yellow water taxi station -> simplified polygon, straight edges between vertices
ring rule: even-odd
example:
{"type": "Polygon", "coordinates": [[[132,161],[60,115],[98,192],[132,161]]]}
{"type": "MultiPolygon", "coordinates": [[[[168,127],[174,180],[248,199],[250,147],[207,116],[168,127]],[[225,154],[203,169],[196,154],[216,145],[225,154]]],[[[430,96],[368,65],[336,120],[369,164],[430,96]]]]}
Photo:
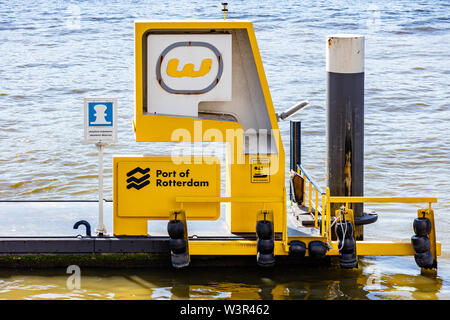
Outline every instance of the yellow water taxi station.
{"type": "MultiPolygon", "coordinates": [[[[363,195],[364,117],[364,35],[333,35],[325,39],[327,86],[326,127],[327,143],[326,168],[327,186],[323,189],[301,164],[301,141],[301,121],[290,121],[290,163],[287,171],[285,161],[286,157],[278,122],[286,121],[309,104],[303,100],[280,114],[275,111],[252,23],[248,21],[221,20],[215,21],[155,21],[135,20],[135,115],[132,125],[137,143],[145,143],[145,151],[151,151],[152,143],[169,142],[175,147],[165,155],[114,155],[113,160],[113,230],[106,230],[103,221],[103,194],[99,195],[99,224],[93,236],[88,221],[78,221],[73,228],[85,225],[86,235],[75,237],[41,238],[37,237],[1,238],[0,253],[12,256],[31,254],[96,256],[134,254],[162,254],[174,268],[188,267],[197,257],[220,258],[238,258],[253,257],[255,266],[274,267],[285,257],[291,261],[322,261],[334,256],[342,268],[358,268],[358,257],[375,255],[412,256],[423,271],[436,269],[442,246],[436,240],[435,221],[432,206],[438,199],[431,197],[383,197],[363,195]],[[377,222],[378,215],[363,212],[366,203],[391,203],[420,204],[416,218],[408,225],[400,227],[411,231],[411,242],[364,241],[364,228],[377,222]],[[149,230],[157,220],[167,221],[167,228],[164,235],[153,235],[149,230]],[[178,147],[186,144],[199,146],[201,153],[195,154],[178,147]],[[217,149],[225,150],[223,160],[215,153],[217,149]],[[202,228],[195,228],[201,222],[202,228]]],[[[86,140],[96,143],[101,156],[104,146],[116,140],[117,101],[100,98],[85,99],[86,140]]],[[[99,190],[103,190],[103,179],[99,180],[99,190]]],[[[100,160],[99,177],[104,172],[100,160]]]]}

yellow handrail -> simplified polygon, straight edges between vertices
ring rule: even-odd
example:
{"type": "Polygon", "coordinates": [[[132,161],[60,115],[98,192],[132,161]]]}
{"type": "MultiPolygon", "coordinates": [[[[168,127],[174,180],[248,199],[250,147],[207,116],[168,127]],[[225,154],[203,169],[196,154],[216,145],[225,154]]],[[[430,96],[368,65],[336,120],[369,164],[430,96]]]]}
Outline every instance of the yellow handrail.
{"type": "Polygon", "coordinates": [[[332,214],[331,209],[331,203],[345,203],[346,207],[351,203],[428,203],[431,211],[431,203],[436,203],[438,198],[432,197],[386,197],[342,196],[330,196],[330,191],[327,187],[326,192],[322,192],[318,186],[312,180],[306,172],[304,168],[299,165],[297,168],[297,173],[302,175],[304,180],[303,189],[303,197],[302,202],[305,207],[306,203],[306,196],[308,199],[308,212],[311,213],[313,204],[313,190],[315,195],[314,204],[314,224],[315,228],[319,227],[318,221],[319,205],[319,194],[322,194],[321,207],[321,214],[322,218],[321,225],[321,235],[324,236],[327,232],[328,237],[331,238],[331,218],[332,214]],[[306,185],[307,181],[309,184],[308,193],[306,185]]]}
{"type": "Polygon", "coordinates": [[[324,210],[325,206],[324,206],[326,202],[326,195],[324,194],[322,194],[322,215],[321,224],[322,228],[321,232],[321,236],[324,236],[325,232],[325,218],[326,210],[324,210]]]}
{"type": "Polygon", "coordinates": [[[308,212],[311,213],[312,211],[312,184],[310,180],[309,182],[309,189],[308,200],[309,204],[308,205],[308,212]]]}
{"type": "Polygon", "coordinates": [[[314,224],[316,229],[318,226],[318,198],[319,198],[318,194],[318,190],[316,188],[315,190],[315,224],[314,224]]]}
{"type": "MultiPolygon", "coordinates": [[[[322,211],[324,211],[325,201],[325,194],[319,188],[316,183],[313,182],[306,172],[304,172],[305,169],[298,165],[297,169],[297,173],[303,175],[304,182],[303,185],[303,195],[302,204],[306,206],[306,196],[308,199],[308,213],[312,213],[313,203],[313,191],[315,196],[314,199],[314,227],[318,229],[319,199],[319,194],[323,195],[322,196],[322,211]],[[309,182],[308,194],[306,191],[306,182],[309,182]]],[[[324,232],[324,219],[322,219],[322,237],[324,232]]]]}
{"type": "Polygon", "coordinates": [[[347,196],[349,197],[341,196],[334,196],[329,198],[330,203],[436,203],[438,198],[430,197],[361,197],[347,196]]]}
{"type": "Polygon", "coordinates": [[[429,203],[429,210],[431,210],[431,203],[437,203],[437,197],[384,197],[346,196],[335,196],[331,197],[329,187],[326,190],[326,197],[325,201],[327,205],[324,213],[327,219],[326,229],[330,226],[329,222],[331,218],[331,203],[345,203],[347,208],[349,203],[429,203]]]}

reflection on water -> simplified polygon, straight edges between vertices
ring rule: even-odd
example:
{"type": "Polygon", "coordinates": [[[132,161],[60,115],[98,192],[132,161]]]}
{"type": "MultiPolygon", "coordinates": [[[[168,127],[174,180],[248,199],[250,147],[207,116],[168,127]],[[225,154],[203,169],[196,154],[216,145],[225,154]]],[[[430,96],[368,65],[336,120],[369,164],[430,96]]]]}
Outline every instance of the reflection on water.
{"type": "Polygon", "coordinates": [[[65,269],[22,271],[1,270],[0,275],[0,299],[150,299],[154,300],[183,299],[283,300],[288,299],[327,299],[331,300],[348,299],[437,299],[442,298],[440,291],[443,281],[439,278],[427,277],[419,274],[388,273],[384,270],[373,270],[380,267],[371,259],[363,259],[359,270],[342,270],[330,268],[307,268],[281,267],[272,269],[250,268],[189,268],[184,270],[166,269],[123,269],[113,270],[84,269],[81,273],[81,288],[72,290],[68,289],[67,282],[68,276],[65,269]]]}

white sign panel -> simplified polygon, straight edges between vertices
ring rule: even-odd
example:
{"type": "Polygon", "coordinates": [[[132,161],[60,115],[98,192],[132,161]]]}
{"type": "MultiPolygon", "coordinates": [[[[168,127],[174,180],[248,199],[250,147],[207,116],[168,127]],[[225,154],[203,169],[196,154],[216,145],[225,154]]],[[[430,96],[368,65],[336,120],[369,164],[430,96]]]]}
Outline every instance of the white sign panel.
{"type": "Polygon", "coordinates": [[[232,95],[232,45],[231,34],[203,34],[201,35],[149,35],[147,41],[148,48],[147,65],[148,84],[147,89],[147,113],[198,117],[198,104],[202,101],[231,101],[232,95]]]}
{"type": "Polygon", "coordinates": [[[86,142],[97,143],[115,143],[117,140],[117,99],[113,98],[84,98],[84,137],[86,142]]]}

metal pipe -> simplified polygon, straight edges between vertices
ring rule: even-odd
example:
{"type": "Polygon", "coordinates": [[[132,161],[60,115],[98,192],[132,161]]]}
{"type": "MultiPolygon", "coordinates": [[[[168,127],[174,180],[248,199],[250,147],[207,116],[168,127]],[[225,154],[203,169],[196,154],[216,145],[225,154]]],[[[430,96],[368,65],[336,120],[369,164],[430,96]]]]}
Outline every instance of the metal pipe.
{"type": "Polygon", "coordinates": [[[305,108],[309,103],[308,101],[303,101],[301,102],[296,104],[291,107],[280,114],[279,113],[279,117],[281,120],[285,120],[297,112],[305,108]]]}
{"type": "Polygon", "coordinates": [[[301,164],[301,121],[290,121],[290,169],[295,172],[297,171],[297,166],[301,164]]]}
{"type": "Polygon", "coordinates": [[[296,166],[299,168],[301,172],[308,180],[312,182],[314,187],[322,194],[324,193],[320,187],[318,185],[310,176],[306,170],[305,168],[300,165],[296,166]]]}
{"type": "MultiPolygon", "coordinates": [[[[301,163],[301,121],[290,121],[290,169],[295,172],[297,172],[297,168],[301,163]]],[[[290,187],[290,199],[294,200],[292,187],[290,187]]]]}
{"type": "Polygon", "coordinates": [[[104,171],[103,166],[103,149],[105,145],[105,144],[101,143],[97,143],[96,145],[98,149],[99,165],[99,171],[98,175],[99,183],[99,188],[98,192],[99,192],[98,198],[99,212],[99,223],[97,229],[96,227],[96,232],[98,236],[102,236],[106,234],[106,228],[104,224],[103,213],[104,213],[103,206],[103,172],[104,171]]]}
{"type": "MultiPolygon", "coordinates": [[[[336,35],[327,37],[326,65],[327,79],[327,183],[332,196],[363,196],[364,118],[364,36],[354,35],[336,35]]],[[[352,204],[354,215],[358,217],[363,215],[363,203],[352,204]]],[[[363,230],[361,225],[356,228],[357,239],[363,239],[363,230]]],[[[331,215],[343,205],[338,203],[331,205],[331,215]]]]}
{"type": "Polygon", "coordinates": [[[73,225],[73,229],[78,229],[78,228],[80,225],[84,225],[86,229],[86,236],[91,237],[91,227],[88,221],[84,220],[79,220],[81,221],[76,222],[74,226],[73,225]]]}

